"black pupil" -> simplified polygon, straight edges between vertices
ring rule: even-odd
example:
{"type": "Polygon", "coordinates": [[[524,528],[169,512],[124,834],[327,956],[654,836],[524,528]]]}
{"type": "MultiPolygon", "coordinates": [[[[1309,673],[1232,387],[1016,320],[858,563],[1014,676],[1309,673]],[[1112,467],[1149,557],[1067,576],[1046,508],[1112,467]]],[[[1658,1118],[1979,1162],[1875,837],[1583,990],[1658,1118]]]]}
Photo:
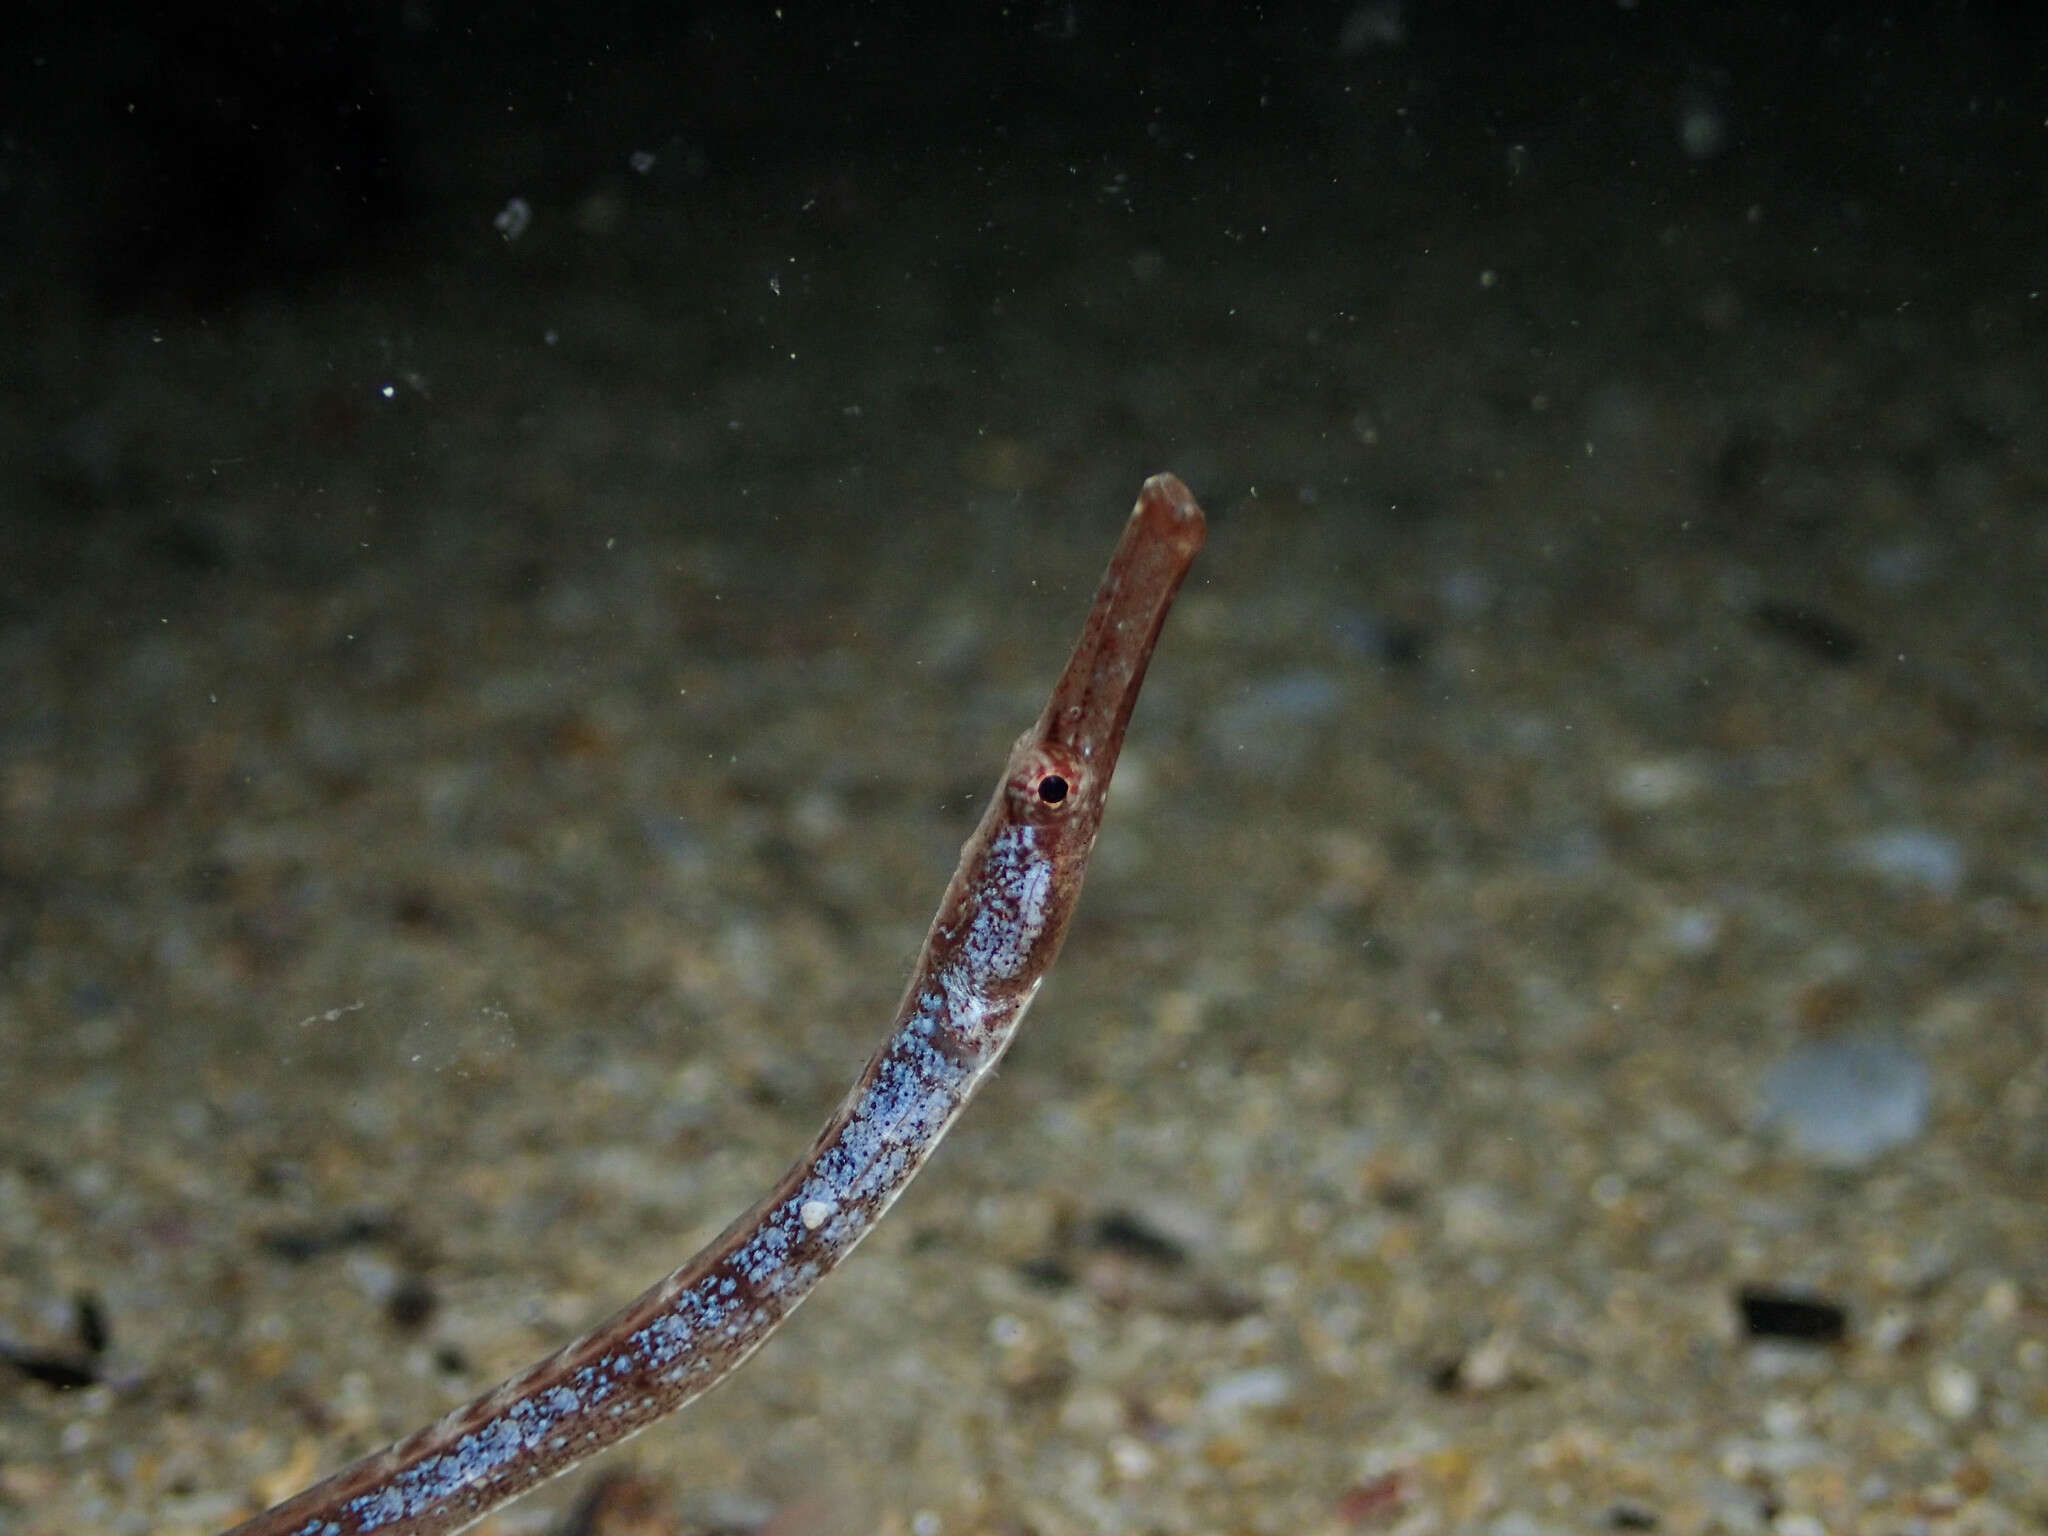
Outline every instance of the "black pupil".
{"type": "Polygon", "coordinates": [[[1038,793],[1041,801],[1047,804],[1059,804],[1066,798],[1069,786],[1064,778],[1055,773],[1042,778],[1038,786],[1038,793]]]}

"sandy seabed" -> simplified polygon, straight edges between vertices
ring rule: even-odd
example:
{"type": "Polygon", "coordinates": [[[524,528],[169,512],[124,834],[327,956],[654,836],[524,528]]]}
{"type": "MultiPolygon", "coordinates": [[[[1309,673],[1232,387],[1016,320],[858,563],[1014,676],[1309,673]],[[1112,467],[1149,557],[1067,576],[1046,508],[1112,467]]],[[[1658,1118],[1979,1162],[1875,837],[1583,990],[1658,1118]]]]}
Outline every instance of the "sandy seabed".
{"type": "Polygon", "coordinates": [[[1906,252],[1761,188],[1665,196],[1568,180],[1496,198],[1167,154],[1121,178],[852,163],[821,206],[802,184],[550,209],[512,245],[487,228],[291,301],[141,323],[47,295],[17,317],[0,769],[0,1335],[22,1368],[0,1382],[0,1531],[205,1536],[523,1368],[684,1259],[796,1157],[883,1031],[925,923],[1013,735],[1034,716],[1140,479],[1175,469],[1209,506],[1213,534],[1154,664],[1073,939],[1010,1060],[888,1223],[740,1377],[678,1420],[492,1519],[497,1533],[552,1530],[609,1475],[615,1497],[582,1530],[949,1533],[2010,1532],[2048,1520],[2048,374],[2039,294],[1928,277],[1940,240],[1906,252]],[[1799,1047],[1865,1036],[1899,1044],[1929,1085],[1917,1135],[1833,1165],[1762,1123],[1767,1074],[1799,1047]],[[1839,1339],[1759,1338],[1738,1305],[1746,1289],[1816,1299],[1839,1339]]]}

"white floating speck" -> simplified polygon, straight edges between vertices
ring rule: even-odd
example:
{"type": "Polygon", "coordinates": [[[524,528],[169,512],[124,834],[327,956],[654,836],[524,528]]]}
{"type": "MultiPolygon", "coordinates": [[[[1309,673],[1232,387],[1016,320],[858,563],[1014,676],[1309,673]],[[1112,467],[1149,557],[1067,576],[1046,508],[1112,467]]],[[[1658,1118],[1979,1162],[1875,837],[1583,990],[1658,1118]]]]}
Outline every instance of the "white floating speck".
{"type": "Polygon", "coordinates": [[[1727,118],[1719,104],[1703,96],[1693,95],[1681,103],[1677,123],[1678,137],[1684,153],[1692,160],[1701,161],[1712,159],[1726,147],[1730,134],[1727,118]]]}
{"type": "Polygon", "coordinates": [[[514,197],[509,199],[493,220],[494,226],[508,244],[519,239],[530,225],[533,215],[532,207],[524,198],[514,197]]]}
{"type": "Polygon", "coordinates": [[[804,1202],[799,1211],[799,1217],[806,1230],[814,1231],[830,1219],[836,1208],[832,1202],[820,1199],[812,1199],[804,1202]]]}

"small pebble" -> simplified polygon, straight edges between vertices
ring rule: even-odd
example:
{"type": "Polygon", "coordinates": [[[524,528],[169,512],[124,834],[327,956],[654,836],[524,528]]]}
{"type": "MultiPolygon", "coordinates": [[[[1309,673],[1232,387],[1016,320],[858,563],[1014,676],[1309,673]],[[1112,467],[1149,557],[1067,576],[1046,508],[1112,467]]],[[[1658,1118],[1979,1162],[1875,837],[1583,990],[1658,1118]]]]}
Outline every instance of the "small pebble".
{"type": "Polygon", "coordinates": [[[1721,936],[1724,924],[1721,914],[1711,907],[1688,907],[1671,914],[1666,927],[1666,940],[1675,953],[1690,957],[1705,956],[1714,949],[1721,936]]]}
{"type": "Polygon", "coordinates": [[[1784,1058],[1769,1074],[1762,1088],[1764,1124],[1780,1129],[1796,1152],[1818,1163],[1837,1168],[1863,1167],[1885,1152],[1919,1138],[1926,1126],[1931,1104],[1930,1074],[1922,1058],[1902,1044],[1873,1036],[1850,1036],[1803,1048],[1784,1058]]]}
{"type": "Polygon", "coordinates": [[[1967,864],[1960,844],[1954,838],[1923,828],[1892,828],[1857,839],[1848,848],[1852,863],[1894,886],[1917,889],[1942,897],[1953,897],[1963,882],[1967,864]]]}
{"type": "Polygon", "coordinates": [[[1629,809],[1647,812],[1663,810],[1682,804],[1696,797],[1706,786],[1706,778],[1692,763],[1680,758],[1639,759],[1623,766],[1610,780],[1610,791],[1616,800],[1629,809]]]}
{"type": "Polygon", "coordinates": [[[1110,1461],[1116,1473],[1124,1481],[1138,1481],[1150,1476],[1156,1467],[1156,1458],[1143,1442],[1128,1436],[1118,1436],[1110,1444],[1110,1461]]]}
{"type": "Polygon", "coordinates": [[[1202,1406],[1205,1412],[1216,1417],[1233,1417],[1247,1410],[1275,1408],[1292,1398],[1294,1386],[1291,1374],[1278,1367],[1262,1367],[1231,1372],[1214,1379],[1203,1393],[1202,1406]]]}
{"type": "Polygon", "coordinates": [[[1981,1388],[1975,1372],[1951,1362],[1942,1362],[1931,1368],[1927,1381],[1927,1396],[1936,1413],[1950,1422],[1960,1422],[1974,1416],[1981,1402],[1981,1388]]]}
{"type": "Polygon", "coordinates": [[[1736,1300],[1747,1334],[1752,1338],[1825,1345],[1839,1343],[1847,1334],[1847,1312],[1842,1306],[1823,1297],[1760,1287],[1742,1287],[1736,1300]]]}

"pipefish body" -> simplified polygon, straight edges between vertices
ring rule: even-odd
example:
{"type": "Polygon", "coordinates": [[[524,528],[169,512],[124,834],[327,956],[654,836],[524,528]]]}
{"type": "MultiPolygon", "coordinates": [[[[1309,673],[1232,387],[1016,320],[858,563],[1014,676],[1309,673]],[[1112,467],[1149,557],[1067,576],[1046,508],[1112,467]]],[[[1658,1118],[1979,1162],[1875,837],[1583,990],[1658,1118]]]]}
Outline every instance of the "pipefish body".
{"type": "Polygon", "coordinates": [[[679,1409],[733,1373],[853,1249],[902,1193],[1006,1050],[1060,949],[1080,894],[1125,731],[1169,609],[1205,537],[1205,517],[1188,489],[1172,474],[1148,478],[1111,558],[1073,652],[1037,722],[1013,745],[1003,776],[945,891],[889,1033],[811,1147],[770,1192],[679,1268],[599,1326],[463,1408],[234,1528],[230,1536],[445,1536],[679,1409]]]}

